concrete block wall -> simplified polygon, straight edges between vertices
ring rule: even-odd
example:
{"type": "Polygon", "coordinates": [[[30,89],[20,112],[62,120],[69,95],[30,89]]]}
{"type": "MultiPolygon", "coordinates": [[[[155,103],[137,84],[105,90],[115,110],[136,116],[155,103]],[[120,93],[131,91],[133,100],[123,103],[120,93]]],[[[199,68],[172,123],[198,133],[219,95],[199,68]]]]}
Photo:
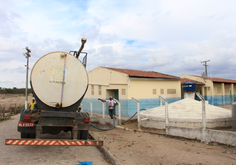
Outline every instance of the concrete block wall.
{"type": "MultiPolygon", "coordinates": [[[[129,117],[133,116],[136,111],[137,113],[137,104],[131,99],[120,99],[119,101],[121,104],[121,116],[124,117],[129,117]]],[[[93,105],[93,113],[101,113],[102,115],[102,103],[99,102],[97,98],[84,98],[82,102],[83,104],[83,111],[88,112],[90,112],[90,104],[85,100],[88,99],[93,105]]],[[[137,99],[140,103],[140,109],[144,109],[142,108],[148,109],[160,106],[160,100],[157,98],[153,99],[137,99]]],[[[180,100],[182,99],[179,97],[175,97],[173,98],[166,98],[169,104],[170,103],[180,100]]],[[[108,114],[108,106],[106,102],[105,105],[105,114],[108,114]]],[[[115,109],[116,113],[117,116],[118,114],[118,105],[115,109]]],[[[107,99],[102,98],[102,99],[107,100],[107,99]]],[[[164,106],[164,103],[163,104],[164,106]]]]}

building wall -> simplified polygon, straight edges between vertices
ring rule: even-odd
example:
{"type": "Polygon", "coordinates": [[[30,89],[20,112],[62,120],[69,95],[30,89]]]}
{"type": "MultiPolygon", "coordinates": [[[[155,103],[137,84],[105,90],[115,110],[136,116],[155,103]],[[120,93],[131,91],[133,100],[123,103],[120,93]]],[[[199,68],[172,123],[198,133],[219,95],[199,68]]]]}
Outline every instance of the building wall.
{"type": "Polygon", "coordinates": [[[234,102],[234,98],[235,92],[233,91],[232,90],[231,84],[224,83],[222,86],[222,83],[214,83],[214,94],[215,92],[214,99],[214,105],[221,105],[230,104],[234,102]]]}
{"type": "Polygon", "coordinates": [[[198,85],[197,88],[197,92],[201,93],[206,100],[208,100],[209,104],[216,105],[220,105],[231,104],[233,101],[235,96],[236,96],[235,85],[231,86],[233,85],[229,83],[215,83],[211,81],[213,80],[208,79],[204,79],[200,77],[192,76],[188,75],[184,75],[180,77],[182,78],[186,78],[201,82],[205,83],[205,85],[198,85]]]}
{"type": "Polygon", "coordinates": [[[131,78],[130,81],[130,85],[128,93],[128,97],[130,100],[133,96],[134,97],[138,99],[153,98],[157,98],[161,95],[165,95],[167,99],[168,98],[181,97],[181,81],[179,80],[175,80],[157,79],[131,78]]]}
{"type": "MultiPolygon", "coordinates": [[[[150,109],[156,107],[160,105],[160,100],[157,98],[161,95],[166,94],[166,100],[170,103],[181,99],[181,84],[180,80],[170,80],[148,79],[143,79],[131,78],[126,74],[114,71],[104,68],[99,67],[88,73],[89,77],[89,86],[86,94],[82,102],[84,111],[90,112],[90,104],[86,100],[92,101],[93,109],[93,113],[102,113],[102,103],[98,102],[98,98],[108,99],[111,95],[114,99],[116,95],[115,93],[117,90],[119,97],[118,99],[121,105],[121,115],[125,117],[129,117],[133,115],[137,110],[137,104],[132,100],[132,96],[140,102],[140,108],[150,109]],[[154,93],[153,89],[157,90],[154,93]],[[175,93],[172,94],[174,89],[175,93]]],[[[108,106],[105,102],[105,113],[108,114],[108,106]]],[[[118,105],[116,108],[116,114],[118,114],[118,105]]]]}
{"type": "Polygon", "coordinates": [[[109,96],[113,96],[111,97],[115,98],[115,92],[113,91],[118,91],[119,99],[127,99],[128,93],[127,95],[128,89],[128,85],[106,85],[108,86],[102,85],[92,85],[90,84],[86,93],[85,98],[109,98],[109,96]]]}
{"type": "MultiPolygon", "coordinates": [[[[214,86],[212,80],[206,79],[201,78],[203,77],[199,77],[188,75],[185,75],[181,76],[181,78],[185,78],[196,81],[203,83],[205,84],[203,85],[197,85],[197,92],[199,92],[204,98],[206,100],[210,103],[208,104],[214,104],[214,95],[215,91],[214,90],[214,86]]],[[[201,100],[196,96],[195,99],[197,100],[201,100]]]]}
{"type": "Polygon", "coordinates": [[[160,106],[160,100],[157,98],[161,95],[165,95],[167,100],[169,104],[170,103],[177,101],[181,99],[181,84],[180,80],[153,79],[141,78],[130,78],[130,81],[128,89],[128,99],[123,100],[125,99],[120,100],[122,107],[123,111],[122,115],[128,117],[128,116],[132,116],[136,111],[137,113],[137,104],[132,100],[132,96],[140,102],[140,109],[148,109],[160,106]],[[175,91],[173,95],[173,90],[175,91]]]}
{"type": "Polygon", "coordinates": [[[129,76],[126,74],[115,71],[100,67],[98,67],[88,73],[89,79],[89,84],[110,85],[108,84],[128,84],[128,80],[129,76]]]}
{"type": "Polygon", "coordinates": [[[129,78],[127,74],[125,74],[100,67],[95,68],[95,69],[88,73],[89,79],[89,85],[85,98],[109,98],[109,96],[115,97],[115,95],[114,90],[118,90],[120,99],[127,99],[127,93],[128,88],[129,78]],[[126,91],[125,92],[126,94],[122,94],[122,89],[126,91]]]}
{"type": "Polygon", "coordinates": [[[192,80],[199,81],[197,82],[205,83],[204,79],[202,77],[198,77],[185,74],[186,75],[182,75],[181,78],[186,78],[192,80]]]}

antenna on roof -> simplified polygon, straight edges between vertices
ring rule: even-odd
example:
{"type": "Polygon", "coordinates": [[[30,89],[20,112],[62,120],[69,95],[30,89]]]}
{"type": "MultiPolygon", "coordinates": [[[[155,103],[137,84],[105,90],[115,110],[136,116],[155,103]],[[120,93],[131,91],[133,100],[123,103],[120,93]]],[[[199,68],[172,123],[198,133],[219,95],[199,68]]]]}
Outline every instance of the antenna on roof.
{"type": "Polygon", "coordinates": [[[204,77],[208,77],[207,70],[207,66],[210,66],[206,64],[208,63],[207,62],[211,61],[209,60],[205,61],[200,62],[202,63],[206,63],[202,65],[205,66],[205,73],[203,72],[202,76],[204,77]]]}

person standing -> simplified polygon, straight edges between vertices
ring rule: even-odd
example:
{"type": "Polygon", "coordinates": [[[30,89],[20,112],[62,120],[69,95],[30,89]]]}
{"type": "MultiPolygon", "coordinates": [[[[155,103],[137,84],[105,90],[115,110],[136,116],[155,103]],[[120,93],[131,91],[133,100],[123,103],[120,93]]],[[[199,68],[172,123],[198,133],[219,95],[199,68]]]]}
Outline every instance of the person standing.
{"type": "Polygon", "coordinates": [[[109,100],[104,100],[99,98],[97,99],[103,102],[107,102],[108,103],[109,111],[109,115],[111,118],[112,119],[113,119],[114,111],[114,109],[117,104],[113,99],[111,95],[109,98],[109,100]]]}
{"type": "Polygon", "coordinates": [[[29,106],[29,109],[33,110],[34,108],[34,106],[36,103],[35,99],[33,97],[32,101],[29,106]]]}

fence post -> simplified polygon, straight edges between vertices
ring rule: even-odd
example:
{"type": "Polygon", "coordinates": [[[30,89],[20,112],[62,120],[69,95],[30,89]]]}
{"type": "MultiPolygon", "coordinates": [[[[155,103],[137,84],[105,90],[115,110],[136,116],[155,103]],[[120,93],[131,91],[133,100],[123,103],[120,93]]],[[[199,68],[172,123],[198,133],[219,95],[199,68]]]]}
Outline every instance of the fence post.
{"type": "Polygon", "coordinates": [[[116,99],[114,97],[114,99],[119,105],[119,110],[118,108],[119,112],[119,125],[121,125],[122,124],[121,119],[121,106],[120,102],[116,99]]]}
{"type": "Polygon", "coordinates": [[[205,141],[205,137],[206,127],[206,113],[205,104],[205,100],[202,95],[198,92],[196,92],[196,95],[201,99],[202,103],[202,141],[206,142],[205,141]]]}
{"type": "Polygon", "coordinates": [[[165,130],[166,128],[166,133],[168,136],[169,132],[169,122],[168,109],[168,102],[161,96],[159,96],[159,98],[161,101],[162,104],[162,100],[165,104],[165,128],[166,126],[165,130]]]}
{"type": "Polygon", "coordinates": [[[103,118],[105,118],[105,108],[104,101],[103,103],[100,99],[99,101],[101,104],[102,102],[103,110],[103,118]]]}
{"type": "Polygon", "coordinates": [[[3,109],[3,119],[5,116],[5,106],[3,109]]]}
{"type": "Polygon", "coordinates": [[[0,105],[0,119],[2,116],[2,107],[0,105]]]}
{"type": "Polygon", "coordinates": [[[142,130],[140,128],[140,105],[139,101],[138,101],[134,98],[132,96],[132,100],[136,102],[137,104],[137,110],[138,124],[138,130],[142,130]]]}
{"type": "Polygon", "coordinates": [[[91,116],[92,118],[92,101],[91,103],[87,98],[86,100],[89,104],[90,102],[90,108],[91,116]]]}
{"type": "Polygon", "coordinates": [[[10,116],[12,112],[11,111],[11,103],[10,106],[10,116]]]}
{"type": "Polygon", "coordinates": [[[16,113],[16,103],[15,105],[15,115],[16,113]]]}

